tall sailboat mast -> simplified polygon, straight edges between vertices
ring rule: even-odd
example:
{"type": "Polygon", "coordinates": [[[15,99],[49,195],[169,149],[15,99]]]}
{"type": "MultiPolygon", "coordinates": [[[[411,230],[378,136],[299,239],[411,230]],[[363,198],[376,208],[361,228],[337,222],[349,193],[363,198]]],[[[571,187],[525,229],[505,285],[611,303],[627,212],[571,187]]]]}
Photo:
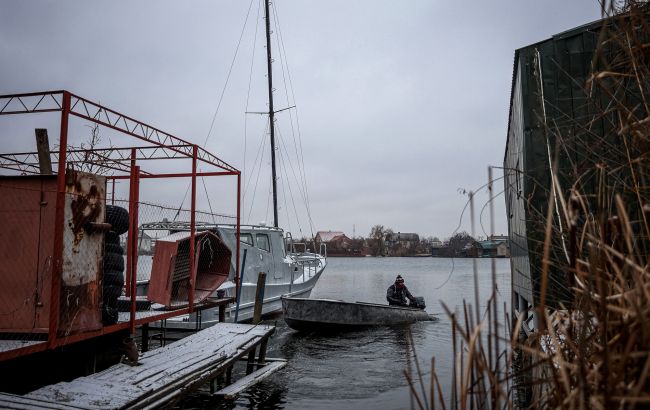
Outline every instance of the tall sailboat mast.
{"type": "Polygon", "coordinates": [[[267,55],[267,67],[268,89],[269,111],[269,122],[271,151],[272,173],[273,212],[274,210],[274,227],[278,227],[277,186],[275,152],[274,114],[272,76],[272,58],[271,49],[270,26],[269,0],[265,0],[266,33],[267,55]]]}

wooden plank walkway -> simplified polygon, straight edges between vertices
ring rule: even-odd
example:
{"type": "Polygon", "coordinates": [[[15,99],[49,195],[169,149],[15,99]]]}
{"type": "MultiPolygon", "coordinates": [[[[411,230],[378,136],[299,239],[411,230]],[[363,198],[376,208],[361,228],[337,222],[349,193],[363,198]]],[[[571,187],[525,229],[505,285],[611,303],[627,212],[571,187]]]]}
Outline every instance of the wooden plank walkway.
{"type": "Polygon", "coordinates": [[[263,367],[248,375],[247,375],[236,382],[214,393],[214,396],[220,396],[226,399],[234,399],[238,394],[267,377],[276,371],[286,366],[286,360],[280,359],[267,359],[266,363],[263,367]]]}
{"type": "Polygon", "coordinates": [[[192,390],[224,372],[272,334],[274,330],[272,326],[220,323],[166,346],[142,354],[139,360],[140,365],[132,366],[125,364],[118,364],[104,371],[68,382],[63,382],[41,388],[22,396],[0,393],[0,408],[19,409],[47,408],[56,409],[128,409],[155,408],[173,403],[192,390]]]}

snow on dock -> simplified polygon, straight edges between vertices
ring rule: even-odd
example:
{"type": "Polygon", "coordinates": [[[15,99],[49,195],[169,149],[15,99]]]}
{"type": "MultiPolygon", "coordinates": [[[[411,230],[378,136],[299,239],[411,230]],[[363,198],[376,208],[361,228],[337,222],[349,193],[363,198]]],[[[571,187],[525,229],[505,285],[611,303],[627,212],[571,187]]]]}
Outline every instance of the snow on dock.
{"type": "Polygon", "coordinates": [[[6,352],[32,346],[41,345],[45,345],[46,343],[45,341],[33,340],[0,340],[0,352],[6,352]]]}
{"type": "Polygon", "coordinates": [[[139,360],[139,365],[118,364],[104,371],[70,381],[47,386],[22,396],[0,393],[0,408],[19,409],[46,408],[51,409],[120,409],[153,408],[173,403],[192,390],[222,374],[226,373],[234,364],[261,344],[260,359],[265,355],[266,342],[275,329],[273,326],[220,323],[171,344],[142,354],[139,360]]]}

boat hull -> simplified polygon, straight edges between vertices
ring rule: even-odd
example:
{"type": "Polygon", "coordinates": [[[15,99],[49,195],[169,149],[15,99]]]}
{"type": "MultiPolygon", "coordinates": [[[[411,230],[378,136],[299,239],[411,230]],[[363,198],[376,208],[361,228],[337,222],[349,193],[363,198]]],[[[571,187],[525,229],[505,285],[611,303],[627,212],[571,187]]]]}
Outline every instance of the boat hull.
{"type": "MultiPolygon", "coordinates": [[[[262,316],[268,316],[282,313],[282,297],[309,297],[311,291],[317,282],[325,267],[323,267],[307,280],[295,283],[266,284],[264,291],[264,296],[262,308],[262,316]]],[[[255,302],[254,297],[256,290],[256,283],[243,283],[242,288],[241,299],[238,313],[236,303],[227,307],[225,313],[227,322],[235,322],[236,317],[238,322],[245,322],[250,321],[253,317],[255,302]]],[[[183,328],[192,329],[198,327],[205,327],[213,325],[219,322],[218,309],[207,310],[202,312],[199,326],[196,313],[169,319],[167,323],[167,328],[183,328]]],[[[233,286],[219,288],[224,291],[224,297],[236,297],[236,288],[233,286]]]]}
{"type": "MultiPolygon", "coordinates": [[[[264,242],[270,244],[268,250],[240,241],[242,248],[247,254],[245,264],[242,256],[240,277],[242,281],[239,303],[228,306],[225,311],[225,319],[229,322],[246,322],[253,318],[256,294],[258,272],[267,272],[263,295],[262,316],[278,315],[282,310],[281,297],[308,297],[327,265],[327,259],[323,255],[308,252],[296,253],[286,253],[282,230],[275,228],[249,226],[241,229],[241,236],[247,235],[251,238],[263,236],[269,239],[264,242]]],[[[199,314],[195,313],[168,319],[166,324],[169,328],[192,329],[213,325],[219,321],[218,309],[208,309],[199,314]]],[[[237,298],[237,288],[234,280],[237,270],[236,259],[232,259],[228,280],[208,297],[213,298],[237,298]]],[[[237,239],[234,228],[217,226],[215,230],[229,249],[236,249],[237,239]]],[[[138,274],[140,280],[137,287],[137,295],[148,295],[150,290],[148,266],[144,263],[142,275],[138,274]]]]}
{"type": "Polygon", "coordinates": [[[293,329],[305,331],[343,331],[375,326],[405,325],[414,323],[418,321],[429,321],[434,320],[426,311],[419,309],[359,302],[347,302],[335,300],[322,299],[290,298],[282,297],[282,305],[285,322],[293,329]]]}

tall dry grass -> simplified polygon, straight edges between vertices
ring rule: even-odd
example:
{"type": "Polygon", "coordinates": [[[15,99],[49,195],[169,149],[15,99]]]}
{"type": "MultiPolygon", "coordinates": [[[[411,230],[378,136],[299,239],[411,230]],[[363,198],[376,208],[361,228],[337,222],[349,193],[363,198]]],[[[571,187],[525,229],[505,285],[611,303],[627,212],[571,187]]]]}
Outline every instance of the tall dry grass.
{"type": "Polygon", "coordinates": [[[583,87],[593,117],[591,121],[604,123],[604,135],[595,135],[581,122],[578,132],[566,134],[560,129],[548,126],[556,145],[551,186],[543,187],[549,197],[545,208],[531,214],[542,227],[539,248],[541,265],[538,304],[535,308],[537,324],[533,332],[524,337],[524,317],[511,317],[497,296],[495,279],[486,310],[478,312],[479,300],[464,304],[460,315],[445,306],[452,323],[455,364],[451,393],[441,391],[433,358],[430,388],[417,387],[407,375],[418,408],[545,408],[590,409],[650,408],[650,100],[650,12],[646,1],[602,1],[602,12],[606,20],[601,30],[591,72],[583,87]],[[567,296],[547,303],[552,294],[551,285],[564,287],[567,296]],[[572,163],[572,149],[589,158],[589,165],[572,163]],[[561,272],[564,280],[553,279],[550,271],[561,272]],[[557,167],[559,161],[570,166],[557,167]]]}

